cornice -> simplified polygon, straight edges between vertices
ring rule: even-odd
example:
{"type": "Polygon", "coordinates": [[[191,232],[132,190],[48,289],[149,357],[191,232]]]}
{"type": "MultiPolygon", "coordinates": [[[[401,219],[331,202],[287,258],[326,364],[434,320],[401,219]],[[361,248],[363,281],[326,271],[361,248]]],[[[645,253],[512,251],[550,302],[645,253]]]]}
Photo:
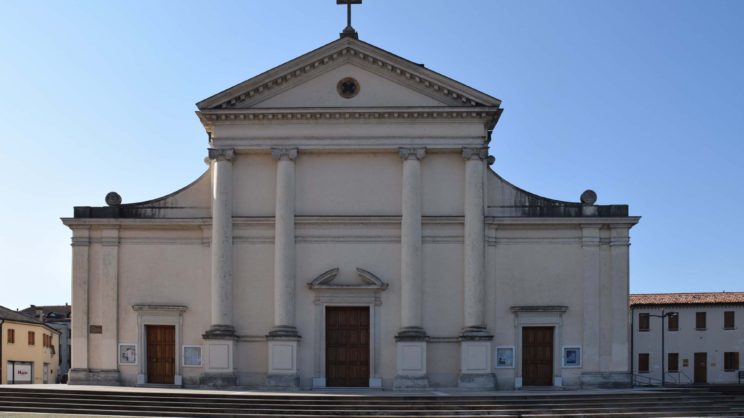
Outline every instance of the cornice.
{"type": "Polygon", "coordinates": [[[208,110],[198,111],[197,114],[205,127],[210,128],[217,124],[230,123],[244,124],[257,123],[284,123],[314,121],[338,122],[357,121],[414,121],[469,120],[482,122],[487,130],[492,129],[502,110],[494,107],[466,109],[455,107],[412,107],[410,108],[305,108],[283,109],[248,109],[208,110]]]}
{"type": "Polygon", "coordinates": [[[445,103],[462,106],[501,106],[499,100],[386,51],[360,41],[347,40],[334,42],[279,66],[244,82],[197,104],[200,109],[227,109],[239,106],[248,107],[264,99],[266,95],[281,92],[299,83],[299,79],[308,77],[345,63],[353,63],[426,94],[445,103]]]}

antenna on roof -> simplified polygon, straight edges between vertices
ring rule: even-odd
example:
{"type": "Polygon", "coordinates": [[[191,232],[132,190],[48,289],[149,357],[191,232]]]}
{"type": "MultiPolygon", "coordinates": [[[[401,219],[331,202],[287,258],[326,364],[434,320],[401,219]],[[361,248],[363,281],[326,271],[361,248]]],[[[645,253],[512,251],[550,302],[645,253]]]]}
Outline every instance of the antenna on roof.
{"type": "Polygon", "coordinates": [[[351,24],[351,8],[352,4],[361,4],[363,0],[336,0],[337,5],[341,5],[343,4],[347,5],[347,25],[344,29],[340,34],[340,38],[349,37],[353,38],[358,40],[358,34],[351,24]]]}

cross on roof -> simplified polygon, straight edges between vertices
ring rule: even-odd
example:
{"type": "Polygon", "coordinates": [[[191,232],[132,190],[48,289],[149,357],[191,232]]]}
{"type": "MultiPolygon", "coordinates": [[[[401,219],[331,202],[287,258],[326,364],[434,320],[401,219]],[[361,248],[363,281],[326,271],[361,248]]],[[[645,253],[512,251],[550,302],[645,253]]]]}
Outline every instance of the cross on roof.
{"type": "Polygon", "coordinates": [[[347,5],[347,25],[344,30],[340,34],[340,38],[347,37],[351,37],[358,40],[358,34],[351,24],[351,8],[352,4],[361,4],[363,0],[336,0],[337,5],[341,5],[343,4],[347,5]]]}

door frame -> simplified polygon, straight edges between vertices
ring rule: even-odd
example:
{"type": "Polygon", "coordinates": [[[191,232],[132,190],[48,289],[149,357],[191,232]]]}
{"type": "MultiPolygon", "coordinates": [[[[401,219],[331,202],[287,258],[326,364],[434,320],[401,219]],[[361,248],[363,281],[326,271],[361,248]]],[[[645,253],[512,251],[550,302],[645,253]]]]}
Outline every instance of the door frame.
{"type": "Polygon", "coordinates": [[[137,384],[142,385],[147,384],[147,354],[146,325],[170,325],[175,327],[175,332],[174,357],[175,365],[174,386],[182,386],[182,361],[181,357],[182,335],[183,312],[187,310],[187,306],[158,304],[159,305],[132,305],[133,310],[137,312],[137,321],[138,335],[137,342],[138,356],[142,361],[138,361],[139,369],[137,380],[137,384]]]}
{"type": "Polygon", "coordinates": [[[334,294],[317,295],[314,302],[315,306],[315,350],[313,388],[326,388],[326,307],[369,307],[369,323],[369,364],[370,375],[368,388],[382,388],[382,380],[379,375],[380,351],[380,321],[379,321],[381,301],[378,294],[334,294]]]}
{"type": "Polygon", "coordinates": [[[567,311],[567,306],[514,306],[509,309],[515,316],[515,349],[514,364],[515,371],[514,386],[516,390],[523,386],[522,373],[522,327],[553,327],[553,387],[562,387],[562,363],[561,359],[562,335],[563,328],[562,319],[562,314],[567,311]]]}

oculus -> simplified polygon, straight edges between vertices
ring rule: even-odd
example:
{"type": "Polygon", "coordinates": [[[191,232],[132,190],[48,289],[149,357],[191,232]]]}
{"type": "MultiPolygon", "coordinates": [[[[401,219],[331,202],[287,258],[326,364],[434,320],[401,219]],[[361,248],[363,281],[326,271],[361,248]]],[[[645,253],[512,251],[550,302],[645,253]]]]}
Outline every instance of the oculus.
{"type": "Polygon", "coordinates": [[[360,86],[358,81],[351,77],[347,77],[340,80],[337,84],[337,91],[340,96],[347,99],[355,97],[360,91],[360,86]]]}

